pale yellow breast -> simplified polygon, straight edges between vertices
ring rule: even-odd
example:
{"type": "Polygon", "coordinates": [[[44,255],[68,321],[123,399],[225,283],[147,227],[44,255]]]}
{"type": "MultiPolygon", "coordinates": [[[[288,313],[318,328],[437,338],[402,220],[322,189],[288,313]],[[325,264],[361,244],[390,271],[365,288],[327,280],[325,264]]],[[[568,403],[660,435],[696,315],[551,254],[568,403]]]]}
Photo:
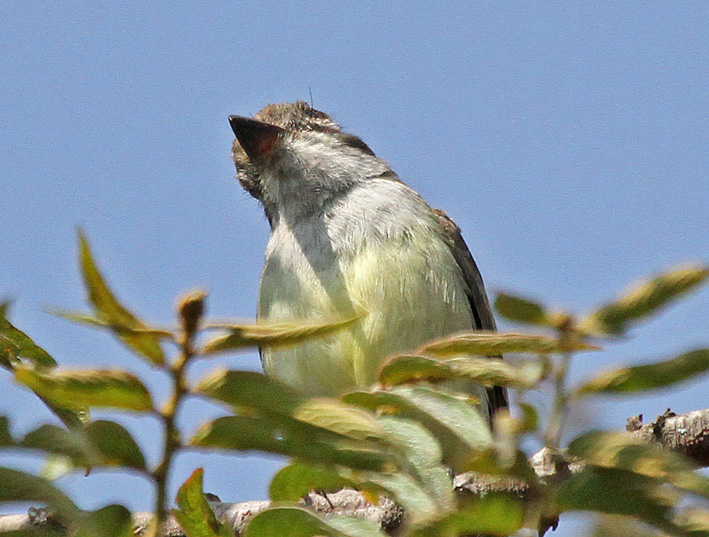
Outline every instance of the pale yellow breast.
{"type": "Polygon", "coordinates": [[[351,326],[333,335],[283,350],[262,352],[262,359],[266,372],[299,390],[312,395],[334,396],[375,383],[380,362],[389,354],[411,351],[430,339],[473,327],[473,321],[460,270],[446,244],[435,237],[428,240],[410,240],[403,242],[390,242],[360,249],[355,255],[329,264],[320,260],[314,263],[301,252],[291,251],[268,258],[263,274],[259,302],[259,318],[266,320],[328,320],[345,318],[364,310],[364,317],[351,326]]]}

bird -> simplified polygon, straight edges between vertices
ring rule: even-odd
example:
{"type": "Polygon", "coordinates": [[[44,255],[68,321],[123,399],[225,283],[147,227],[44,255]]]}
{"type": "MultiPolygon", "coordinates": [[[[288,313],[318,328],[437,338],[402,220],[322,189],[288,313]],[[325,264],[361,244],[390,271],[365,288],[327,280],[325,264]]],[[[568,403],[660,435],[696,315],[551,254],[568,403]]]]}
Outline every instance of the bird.
{"type": "MultiPolygon", "coordinates": [[[[411,352],[430,340],[466,330],[495,330],[495,324],[480,272],[456,224],[445,212],[432,208],[391,169],[361,138],[347,132],[328,115],[303,102],[270,104],[252,117],[228,116],[235,138],[231,152],[241,186],[262,204],[270,229],[258,297],[257,320],[271,322],[324,321],[362,316],[333,334],[285,348],[262,348],[259,353],[266,374],[311,397],[338,397],[348,392],[373,386],[384,358],[393,354],[411,352]]],[[[470,394],[477,398],[488,418],[507,405],[506,389],[474,386],[470,394]]]]}

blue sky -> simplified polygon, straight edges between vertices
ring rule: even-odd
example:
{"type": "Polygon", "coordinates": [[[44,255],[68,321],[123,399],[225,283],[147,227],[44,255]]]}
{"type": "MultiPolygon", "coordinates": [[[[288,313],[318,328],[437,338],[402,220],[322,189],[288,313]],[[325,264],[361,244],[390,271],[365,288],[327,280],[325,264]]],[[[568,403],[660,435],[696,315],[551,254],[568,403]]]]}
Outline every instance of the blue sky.
{"type": "MultiPolygon", "coordinates": [[[[268,103],[308,99],[366,141],[413,188],[457,220],[490,288],[516,291],[580,313],[609,298],[634,279],[683,261],[709,259],[709,7],[705,2],[661,3],[569,2],[388,3],[184,2],[28,2],[5,2],[0,9],[0,157],[3,178],[0,182],[0,297],[15,298],[12,320],[65,365],[131,368],[160,390],[166,383],[107,336],[43,314],[48,307],[84,308],[75,259],[75,226],[83,226],[108,279],[124,301],[148,321],[170,323],[174,298],[186,288],[206,287],[212,317],[252,317],[268,227],[259,207],[234,181],[228,114],[252,115],[268,103]]],[[[574,380],[621,361],[654,360],[709,342],[708,289],[633,332],[632,339],[612,345],[609,353],[579,356],[572,370],[574,380]]],[[[269,477],[282,463],[272,457],[181,456],[173,489],[198,465],[206,466],[205,488],[231,501],[263,498],[269,477]]],[[[627,416],[642,413],[649,419],[669,408],[681,412],[707,407],[706,380],[635,399],[595,402],[578,410],[569,427],[571,432],[594,426],[622,429],[627,416]]],[[[60,481],[84,508],[115,502],[146,510],[151,491],[139,478],[99,473],[60,481]]],[[[0,413],[11,415],[17,433],[48,419],[45,409],[4,375],[0,413]]],[[[151,455],[157,424],[148,419],[120,416],[151,455]]],[[[255,353],[223,359],[231,367],[258,369],[255,353]]],[[[13,465],[36,469],[36,460],[15,456],[13,465]]],[[[198,402],[183,418],[190,425],[204,408],[198,402]]],[[[571,535],[579,520],[562,525],[557,535],[571,535]]],[[[196,378],[213,364],[195,367],[196,378]]]]}

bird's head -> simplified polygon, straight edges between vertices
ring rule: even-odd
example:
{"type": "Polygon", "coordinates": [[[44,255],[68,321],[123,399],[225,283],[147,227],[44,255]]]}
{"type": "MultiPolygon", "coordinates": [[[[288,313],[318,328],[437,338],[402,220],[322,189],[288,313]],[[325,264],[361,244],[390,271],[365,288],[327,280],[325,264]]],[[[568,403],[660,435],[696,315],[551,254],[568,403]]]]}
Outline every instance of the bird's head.
{"type": "Polygon", "coordinates": [[[375,156],[374,152],[358,137],[346,132],[326,114],[314,109],[302,100],[295,103],[270,104],[251,118],[230,115],[229,121],[235,136],[232,154],[237,170],[237,176],[244,189],[262,202],[270,219],[282,214],[302,215],[322,210],[340,193],[369,178],[391,173],[387,164],[375,156]]]}

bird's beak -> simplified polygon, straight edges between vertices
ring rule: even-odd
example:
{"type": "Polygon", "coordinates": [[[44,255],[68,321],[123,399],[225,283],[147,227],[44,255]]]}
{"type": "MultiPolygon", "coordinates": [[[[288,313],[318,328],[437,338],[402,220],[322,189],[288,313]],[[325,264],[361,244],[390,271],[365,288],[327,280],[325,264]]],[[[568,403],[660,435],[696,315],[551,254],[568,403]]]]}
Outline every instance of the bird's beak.
{"type": "Polygon", "coordinates": [[[239,143],[250,159],[256,159],[263,156],[272,150],[274,146],[282,136],[285,131],[279,127],[249,118],[238,116],[230,116],[229,121],[232,129],[239,143]]]}

